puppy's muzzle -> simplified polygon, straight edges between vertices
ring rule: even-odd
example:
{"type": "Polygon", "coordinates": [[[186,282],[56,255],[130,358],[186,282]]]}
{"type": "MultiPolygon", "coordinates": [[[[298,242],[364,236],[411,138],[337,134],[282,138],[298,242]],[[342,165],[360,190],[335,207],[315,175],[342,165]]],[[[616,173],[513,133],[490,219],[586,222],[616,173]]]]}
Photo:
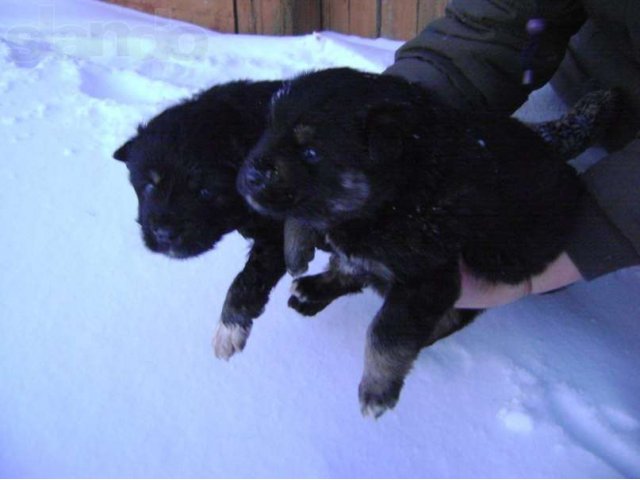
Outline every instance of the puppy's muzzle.
{"type": "Polygon", "coordinates": [[[151,227],[151,232],[158,243],[164,245],[173,244],[180,241],[180,233],[171,228],[160,226],[155,225],[151,227]]]}
{"type": "Polygon", "coordinates": [[[301,193],[300,180],[301,176],[304,172],[299,169],[292,168],[292,162],[288,162],[281,158],[274,158],[255,153],[246,160],[239,172],[237,183],[237,189],[251,208],[261,214],[280,219],[292,213],[301,193]]]}
{"type": "Polygon", "coordinates": [[[291,202],[292,195],[287,195],[287,191],[277,167],[265,164],[266,162],[254,161],[246,164],[241,168],[237,180],[237,187],[239,192],[253,209],[264,214],[277,216],[277,212],[283,207],[288,206],[291,202]]]}
{"type": "Polygon", "coordinates": [[[249,187],[253,191],[260,191],[272,184],[275,176],[276,176],[275,171],[276,170],[258,171],[254,169],[250,169],[246,175],[246,181],[249,187]]]}
{"type": "Polygon", "coordinates": [[[273,168],[262,168],[258,169],[252,166],[249,166],[241,170],[238,180],[238,188],[241,194],[246,195],[256,195],[273,186],[277,182],[278,174],[277,169],[273,168]]]}
{"type": "Polygon", "coordinates": [[[161,251],[181,245],[183,240],[182,235],[184,233],[182,228],[177,226],[175,220],[173,221],[163,216],[151,215],[147,218],[146,225],[147,225],[146,232],[152,243],[154,250],[161,251]]]}

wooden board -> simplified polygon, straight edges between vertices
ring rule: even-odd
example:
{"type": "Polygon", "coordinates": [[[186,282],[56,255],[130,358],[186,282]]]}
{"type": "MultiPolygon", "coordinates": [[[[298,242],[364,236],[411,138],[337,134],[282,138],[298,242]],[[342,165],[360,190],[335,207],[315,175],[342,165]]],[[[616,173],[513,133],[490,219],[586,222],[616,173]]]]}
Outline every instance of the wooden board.
{"type": "Polygon", "coordinates": [[[322,0],[322,30],[330,30],[343,33],[350,33],[349,26],[349,0],[322,0]]]}
{"type": "Polygon", "coordinates": [[[322,9],[321,0],[290,0],[290,7],[292,10],[292,32],[294,35],[301,34],[305,34],[320,30],[322,27],[322,9]]]}
{"type": "Polygon", "coordinates": [[[166,18],[181,20],[199,25],[222,32],[235,32],[234,0],[181,0],[180,2],[168,0],[110,0],[110,2],[166,18]]]}
{"type": "Polygon", "coordinates": [[[255,9],[256,9],[254,0],[236,0],[236,24],[238,33],[257,33],[257,17],[255,9]]]}
{"type": "Polygon", "coordinates": [[[162,2],[155,0],[109,0],[109,3],[113,3],[129,8],[135,9],[146,13],[153,14],[161,16],[166,16],[156,12],[163,10],[162,2]]]}
{"type": "Polygon", "coordinates": [[[349,33],[356,35],[375,38],[379,35],[378,22],[378,4],[377,0],[350,0],[349,5],[349,33]]]}
{"type": "Polygon", "coordinates": [[[177,18],[215,30],[223,32],[235,32],[234,0],[183,0],[179,2],[170,2],[174,7],[174,14],[173,18],[177,18]]]}
{"type": "Polygon", "coordinates": [[[236,6],[238,33],[250,33],[268,35],[287,35],[309,33],[321,29],[321,0],[236,0],[236,6]]]}
{"type": "Polygon", "coordinates": [[[417,31],[418,15],[418,5],[417,0],[381,0],[381,17],[380,36],[388,38],[399,39],[409,39],[414,37],[417,31]]]}
{"type": "Polygon", "coordinates": [[[422,30],[427,23],[443,15],[448,0],[105,0],[118,4],[160,16],[187,21],[223,32],[231,32],[270,35],[282,35],[303,34],[322,29],[373,38],[380,36],[397,39],[409,39],[422,30]]]}
{"type": "Polygon", "coordinates": [[[262,34],[282,34],[283,30],[279,12],[280,0],[236,0],[237,26],[238,33],[262,34]]]}

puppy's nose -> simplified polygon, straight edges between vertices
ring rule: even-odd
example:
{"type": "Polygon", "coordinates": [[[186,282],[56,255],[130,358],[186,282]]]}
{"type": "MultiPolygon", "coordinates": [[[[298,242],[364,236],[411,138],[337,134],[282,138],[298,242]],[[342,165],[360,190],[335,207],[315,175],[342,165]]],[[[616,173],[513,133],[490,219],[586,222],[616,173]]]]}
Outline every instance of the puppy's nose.
{"type": "Polygon", "coordinates": [[[155,238],[159,243],[166,244],[173,243],[179,238],[179,234],[173,229],[167,227],[161,226],[153,226],[151,230],[155,238]]]}
{"type": "Polygon", "coordinates": [[[263,187],[266,185],[268,178],[268,174],[254,169],[249,169],[245,175],[246,181],[249,186],[254,189],[258,189],[263,187]]]}
{"type": "Polygon", "coordinates": [[[244,173],[239,182],[239,189],[242,194],[255,194],[260,192],[275,184],[279,174],[275,168],[249,168],[244,173]]]}

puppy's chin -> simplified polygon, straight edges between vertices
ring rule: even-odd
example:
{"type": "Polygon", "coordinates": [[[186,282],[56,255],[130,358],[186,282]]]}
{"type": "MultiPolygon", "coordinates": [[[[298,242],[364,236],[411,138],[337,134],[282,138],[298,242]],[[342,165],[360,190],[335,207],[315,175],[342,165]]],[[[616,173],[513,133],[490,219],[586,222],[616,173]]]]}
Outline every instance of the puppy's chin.
{"type": "Polygon", "coordinates": [[[323,230],[349,220],[358,216],[361,206],[347,200],[333,199],[327,202],[316,202],[305,201],[286,203],[267,203],[258,199],[248,194],[245,198],[246,202],[258,213],[281,221],[287,218],[293,218],[304,224],[316,229],[323,230]]]}
{"type": "Polygon", "coordinates": [[[194,257],[199,255],[205,252],[206,250],[198,253],[190,252],[186,252],[169,248],[168,250],[161,253],[170,258],[182,260],[194,257]]]}
{"type": "Polygon", "coordinates": [[[146,247],[151,251],[155,253],[161,254],[174,259],[186,259],[198,256],[214,248],[215,246],[221,238],[221,236],[211,240],[210,242],[184,242],[184,241],[168,243],[160,243],[155,240],[153,236],[143,231],[143,240],[146,247]]]}
{"type": "Polygon", "coordinates": [[[247,204],[255,211],[260,214],[280,220],[284,219],[291,212],[292,204],[281,202],[277,203],[273,202],[267,202],[261,199],[256,198],[253,194],[245,194],[244,197],[247,204]]]}

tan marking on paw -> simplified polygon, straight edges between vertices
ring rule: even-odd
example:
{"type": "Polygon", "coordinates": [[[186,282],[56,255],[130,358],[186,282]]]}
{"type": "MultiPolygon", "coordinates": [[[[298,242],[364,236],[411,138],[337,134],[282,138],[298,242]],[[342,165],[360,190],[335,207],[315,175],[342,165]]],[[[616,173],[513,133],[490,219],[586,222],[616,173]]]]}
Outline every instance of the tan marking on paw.
{"type": "Polygon", "coordinates": [[[299,288],[299,283],[296,279],[291,284],[290,288],[290,292],[292,296],[296,297],[299,301],[305,303],[308,301],[308,297],[301,292],[299,288]]]}
{"type": "Polygon", "coordinates": [[[243,350],[250,332],[250,331],[238,325],[232,324],[228,325],[220,322],[215,332],[212,344],[216,357],[221,359],[228,360],[236,353],[243,350]]]}
{"type": "Polygon", "coordinates": [[[390,408],[386,406],[379,404],[372,403],[368,404],[361,402],[361,413],[363,417],[367,418],[371,418],[376,420],[390,408]]]}

